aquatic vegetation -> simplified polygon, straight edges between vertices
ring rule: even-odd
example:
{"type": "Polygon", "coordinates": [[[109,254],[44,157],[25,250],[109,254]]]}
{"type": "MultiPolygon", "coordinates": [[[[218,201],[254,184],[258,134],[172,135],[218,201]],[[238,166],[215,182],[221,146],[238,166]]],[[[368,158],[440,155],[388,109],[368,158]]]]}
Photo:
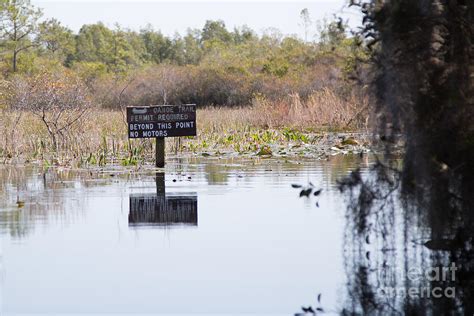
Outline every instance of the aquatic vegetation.
{"type": "Polygon", "coordinates": [[[266,145],[260,148],[256,154],[258,156],[272,156],[273,153],[270,147],[266,145]]]}
{"type": "MultiPolygon", "coordinates": [[[[4,161],[40,161],[44,159],[66,163],[77,165],[104,165],[120,161],[128,165],[136,165],[139,161],[149,161],[154,159],[154,139],[130,140],[127,137],[126,127],[120,111],[91,109],[84,116],[79,123],[64,131],[57,149],[49,137],[46,128],[37,116],[31,113],[25,112],[17,124],[12,138],[0,138],[0,154],[4,161]],[[131,153],[137,146],[139,149],[136,154],[131,153]]],[[[166,139],[166,149],[169,154],[211,152],[218,151],[222,153],[255,154],[262,148],[270,147],[273,155],[277,153],[287,155],[302,154],[298,152],[306,149],[301,145],[321,146],[326,147],[328,141],[336,145],[339,141],[325,131],[315,131],[314,126],[269,128],[266,121],[251,121],[256,117],[263,116],[260,108],[225,109],[221,108],[198,109],[198,136],[166,139]],[[248,119],[250,124],[243,124],[248,119]]],[[[4,110],[2,120],[15,120],[15,113],[4,110]]],[[[0,125],[5,134],[9,134],[10,126],[0,125]]],[[[358,140],[362,135],[350,136],[358,140]]],[[[261,154],[269,151],[264,149],[261,154]]]]}
{"type": "Polygon", "coordinates": [[[304,143],[308,143],[309,141],[309,137],[305,134],[297,130],[289,128],[284,128],[282,131],[283,136],[289,141],[300,141],[304,143]]]}
{"type": "Polygon", "coordinates": [[[143,151],[143,147],[135,147],[129,152],[129,156],[125,158],[122,159],[121,164],[123,166],[135,166],[139,164],[141,160],[140,158],[141,154],[143,151]]]}

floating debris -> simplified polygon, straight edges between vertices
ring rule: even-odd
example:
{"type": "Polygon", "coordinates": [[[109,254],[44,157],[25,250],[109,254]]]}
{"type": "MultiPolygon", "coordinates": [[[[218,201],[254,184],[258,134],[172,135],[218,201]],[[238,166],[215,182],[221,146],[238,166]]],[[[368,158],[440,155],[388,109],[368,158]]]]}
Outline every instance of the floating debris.
{"type": "Polygon", "coordinates": [[[300,197],[304,196],[309,197],[309,196],[311,193],[313,189],[312,188],[309,188],[301,190],[300,195],[300,197]]]}
{"type": "Polygon", "coordinates": [[[314,309],[310,306],[309,307],[305,307],[303,305],[302,309],[304,311],[302,312],[309,313],[315,314],[315,313],[314,309]]]}

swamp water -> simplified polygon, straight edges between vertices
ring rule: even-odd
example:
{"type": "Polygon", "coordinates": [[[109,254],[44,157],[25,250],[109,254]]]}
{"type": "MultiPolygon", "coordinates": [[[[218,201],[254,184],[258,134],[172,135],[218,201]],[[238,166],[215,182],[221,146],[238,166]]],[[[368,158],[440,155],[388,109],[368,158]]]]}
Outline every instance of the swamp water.
{"type": "MultiPolygon", "coordinates": [[[[364,289],[377,286],[377,280],[372,284],[359,283],[359,275],[368,280],[365,260],[373,260],[373,255],[353,249],[347,254],[352,242],[348,230],[345,199],[338,189],[337,181],[356,168],[367,171],[371,163],[367,157],[340,155],[325,161],[306,159],[171,159],[167,160],[166,175],[143,169],[132,172],[128,169],[110,167],[99,169],[76,170],[57,168],[44,169],[33,166],[0,166],[0,216],[1,250],[0,281],[1,315],[134,314],[172,315],[201,314],[294,315],[304,306],[322,307],[330,314],[339,313],[356,299],[364,305],[368,296],[364,289]],[[292,184],[308,185],[309,181],[323,192],[318,196],[300,197],[300,190],[292,188],[292,184]]],[[[375,261],[379,268],[387,263],[375,261]]],[[[399,260],[391,255],[392,262],[399,260]]]]}

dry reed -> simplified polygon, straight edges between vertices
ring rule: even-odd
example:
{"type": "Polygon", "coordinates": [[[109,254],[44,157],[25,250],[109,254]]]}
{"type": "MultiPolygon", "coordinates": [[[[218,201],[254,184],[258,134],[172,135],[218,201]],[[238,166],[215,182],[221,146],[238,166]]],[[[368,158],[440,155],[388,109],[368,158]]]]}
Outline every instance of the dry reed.
{"type": "MultiPolygon", "coordinates": [[[[167,150],[174,152],[185,150],[204,150],[224,145],[237,151],[245,147],[250,140],[250,134],[270,130],[278,131],[286,128],[299,131],[358,130],[362,129],[366,123],[367,111],[367,100],[358,101],[354,96],[344,100],[331,91],[325,89],[311,95],[307,100],[303,101],[295,94],[281,100],[272,102],[262,97],[256,97],[251,106],[230,108],[226,107],[212,107],[199,109],[197,115],[198,137],[181,141],[174,139],[167,139],[167,150]]],[[[53,152],[53,144],[44,125],[38,117],[29,112],[2,110],[0,121],[0,131],[3,136],[0,140],[0,155],[5,161],[15,157],[22,157],[26,159],[58,159],[65,163],[69,160],[76,159],[85,160],[90,159],[92,163],[98,163],[100,159],[108,159],[129,156],[135,148],[139,148],[138,153],[145,157],[153,155],[153,140],[148,139],[128,141],[127,130],[121,111],[98,109],[91,109],[65,133],[60,138],[57,152],[53,152]]],[[[275,141],[285,141],[284,137],[275,137],[275,141]]]]}

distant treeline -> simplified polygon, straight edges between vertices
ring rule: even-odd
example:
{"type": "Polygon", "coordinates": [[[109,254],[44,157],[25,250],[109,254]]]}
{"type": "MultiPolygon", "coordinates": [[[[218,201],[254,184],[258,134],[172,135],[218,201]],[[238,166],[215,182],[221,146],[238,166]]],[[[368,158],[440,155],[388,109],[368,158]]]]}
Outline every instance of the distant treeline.
{"type": "MultiPolygon", "coordinates": [[[[4,80],[2,87],[10,87],[10,94],[2,93],[3,99],[20,87],[29,87],[31,92],[47,88],[36,85],[50,81],[60,82],[75,77],[86,87],[93,104],[106,107],[171,103],[196,103],[200,105],[238,106],[250,104],[255,97],[263,97],[276,100],[295,93],[304,99],[316,91],[328,88],[340,94],[347,93],[347,79],[354,65],[355,58],[363,53],[354,43],[354,39],[346,37],[345,23],[335,21],[322,24],[317,41],[308,41],[293,37],[285,37],[275,30],[259,35],[246,26],[228,30],[223,21],[207,21],[202,29],[189,29],[185,35],[166,36],[149,25],[137,31],[122,28],[118,25],[112,28],[100,23],[84,25],[77,34],[55,19],[44,20],[40,9],[35,8],[28,0],[2,0],[0,6],[0,73],[4,80]]],[[[306,33],[311,21],[308,10],[302,10],[302,17],[306,33]]],[[[13,103],[9,98],[4,104],[13,103]]]]}

